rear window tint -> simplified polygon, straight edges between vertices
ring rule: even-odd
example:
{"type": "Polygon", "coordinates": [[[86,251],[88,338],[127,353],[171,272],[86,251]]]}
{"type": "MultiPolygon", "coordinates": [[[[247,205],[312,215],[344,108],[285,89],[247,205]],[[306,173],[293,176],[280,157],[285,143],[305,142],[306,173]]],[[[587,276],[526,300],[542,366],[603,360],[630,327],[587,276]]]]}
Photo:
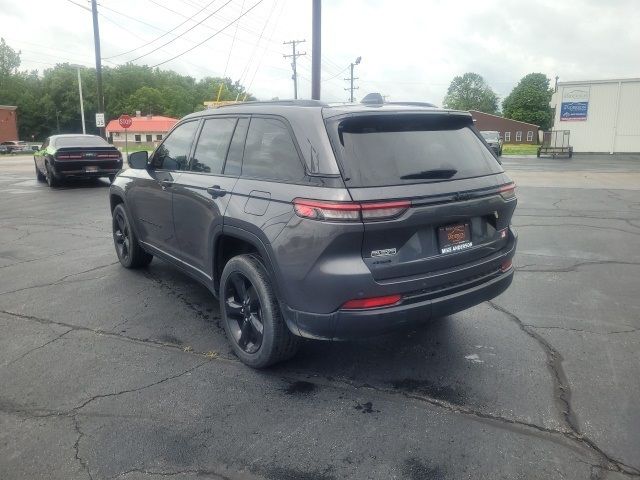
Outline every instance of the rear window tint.
{"type": "Polygon", "coordinates": [[[72,147],[99,147],[110,146],[110,144],[106,141],[100,137],[96,136],[74,136],[70,137],[62,137],[55,139],[55,145],[57,148],[72,147]]]}
{"type": "Polygon", "coordinates": [[[354,187],[368,187],[430,182],[477,177],[503,172],[498,162],[472,128],[469,118],[454,115],[414,114],[392,115],[367,115],[355,116],[328,124],[336,155],[342,166],[347,185],[354,187]]]}

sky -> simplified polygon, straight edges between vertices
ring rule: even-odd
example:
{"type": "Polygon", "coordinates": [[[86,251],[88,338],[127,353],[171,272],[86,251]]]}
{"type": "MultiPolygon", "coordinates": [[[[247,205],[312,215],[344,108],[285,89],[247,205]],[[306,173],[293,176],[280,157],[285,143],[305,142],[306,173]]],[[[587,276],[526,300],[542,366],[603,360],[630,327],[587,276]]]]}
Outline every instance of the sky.
{"type": "MultiPolygon", "coordinates": [[[[426,101],[441,105],[452,78],[469,71],[481,74],[502,100],[524,75],[533,72],[544,72],[552,82],[557,74],[561,81],[640,77],[640,0],[542,0],[526,2],[521,0],[323,0],[322,5],[322,99],[331,102],[348,101],[349,65],[359,57],[363,59],[355,68],[356,101],[369,92],[379,92],[393,101],[426,101]]],[[[223,75],[239,81],[259,99],[293,98],[291,59],[282,56],[291,52],[290,40],[307,40],[299,45],[298,70],[299,98],[311,98],[311,0],[98,0],[103,65],[114,66],[129,62],[169,69],[198,78],[223,75]]],[[[89,0],[0,0],[0,34],[10,46],[22,52],[22,70],[43,70],[65,62],[95,67],[92,23],[89,0]]]]}

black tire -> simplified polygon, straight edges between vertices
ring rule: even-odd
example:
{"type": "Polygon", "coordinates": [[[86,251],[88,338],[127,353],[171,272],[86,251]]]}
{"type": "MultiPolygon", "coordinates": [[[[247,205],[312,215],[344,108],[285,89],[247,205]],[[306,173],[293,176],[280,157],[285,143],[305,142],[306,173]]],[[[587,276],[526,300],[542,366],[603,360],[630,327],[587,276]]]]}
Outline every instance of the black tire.
{"type": "Polygon", "coordinates": [[[251,367],[261,369],[290,358],[296,354],[301,340],[290,332],[282,316],[278,301],[273,291],[269,277],[260,259],[253,255],[241,255],[233,258],[225,265],[220,282],[220,308],[225,331],[235,353],[242,362],[251,367]]]}
{"type": "Polygon", "coordinates": [[[126,268],[134,269],[147,266],[152,261],[153,256],[145,251],[141,248],[129,221],[124,205],[120,204],[115,207],[112,216],[112,227],[114,244],[119,261],[126,268]]]}
{"type": "Polygon", "coordinates": [[[34,164],[36,177],[37,181],[42,183],[46,182],[46,178],[38,168],[36,162],[35,158],[34,160],[34,164]]]}
{"type": "Polygon", "coordinates": [[[50,188],[54,188],[58,186],[60,182],[59,181],[54,175],[48,162],[45,162],[45,178],[47,183],[50,188]]]}

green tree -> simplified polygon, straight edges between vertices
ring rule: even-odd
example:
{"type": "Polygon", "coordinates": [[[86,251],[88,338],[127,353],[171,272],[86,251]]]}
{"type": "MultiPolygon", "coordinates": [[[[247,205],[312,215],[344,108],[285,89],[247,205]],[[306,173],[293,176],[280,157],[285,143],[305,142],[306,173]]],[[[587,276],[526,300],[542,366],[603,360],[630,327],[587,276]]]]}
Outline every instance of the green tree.
{"type": "Polygon", "coordinates": [[[491,114],[498,114],[498,97],[479,74],[468,72],[463,75],[454,77],[448,89],[443,103],[445,107],[458,110],[475,110],[491,114]]]}
{"type": "Polygon", "coordinates": [[[129,114],[139,110],[144,114],[152,114],[159,115],[164,114],[165,109],[164,106],[165,100],[158,89],[146,86],[143,86],[130,95],[126,103],[129,114]]]}
{"type": "Polygon", "coordinates": [[[13,48],[6,44],[4,38],[0,38],[0,77],[5,77],[15,72],[20,65],[21,61],[20,60],[21,51],[16,52],[13,48]]]}
{"type": "MultiPolygon", "coordinates": [[[[229,78],[209,77],[200,80],[171,71],[131,64],[125,64],[113,68],[103,67],[103,88],[107,120],[116,118],[123,113],[133,114],[137,109],[144,113],[180,117],[203,108],[203,101],[215,100],[222,83],[221,100],[255,100],[240,83],[229,78]]],[[[45,137],[58,132],[56,118],[59,119],[61,133],[81,132],[81,122],[76,69],[67,64],[60,64],[42,71],[19,71],[21,54],[6,44],[4,40],[0,40],[0,104],[18,106],[18,124],[20,139],[42,141],[45,137]]],[[[98,133],[94,120],[97,107],[96,74],[94,68],[84,68],[81,72],[87,133],[98,133]]]]}
{"type": "Polygon", "coordinates": [[[546,75],[539,73],[530,73],[522,78],[516,86],[503,102],[503,112],[505,117],[508,118],[538,125],[544,130],[550,129],[552,122],[552,111],[549,105],[553,91],[550,87],[550,82],[546,75]]]}

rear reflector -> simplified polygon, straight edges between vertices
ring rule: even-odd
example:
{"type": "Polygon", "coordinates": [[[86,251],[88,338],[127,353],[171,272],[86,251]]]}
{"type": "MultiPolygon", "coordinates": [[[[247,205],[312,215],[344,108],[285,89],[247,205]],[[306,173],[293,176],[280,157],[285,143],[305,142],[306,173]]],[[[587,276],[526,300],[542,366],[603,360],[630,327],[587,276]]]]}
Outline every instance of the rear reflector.
{"type": "Polygon", "coordinates": [[[503,272],[505,272],[509,270],[512,266],[512,260],[509,259],[502,262],[500,269],[503,272]]]}
{"type": "Polygon", "coordinates": [[[503,199],[508,200],[515,198],[515,183],[510,183],[500,187],[499,192],[503,198],[503,199]]]}
{"type": "Polygon", "coordinates": [[[356,299],[348,301],[340,308],[346,310],[367,309],[385,307],[395,305],[403,298],[400,294],[362,299],[356,299]]]}
{"type": "Polygon", "coordinates": [[[297,198],[293,201],[295,213],[299,216],[305,218],[317,220],[342,221],[353,221],[366,220],[371,221],[394,218],[399,216],[410,207],[410,201],[393,201],[361,203],[357,202],[331,202],[297,198]]]}

